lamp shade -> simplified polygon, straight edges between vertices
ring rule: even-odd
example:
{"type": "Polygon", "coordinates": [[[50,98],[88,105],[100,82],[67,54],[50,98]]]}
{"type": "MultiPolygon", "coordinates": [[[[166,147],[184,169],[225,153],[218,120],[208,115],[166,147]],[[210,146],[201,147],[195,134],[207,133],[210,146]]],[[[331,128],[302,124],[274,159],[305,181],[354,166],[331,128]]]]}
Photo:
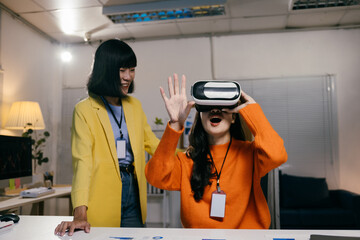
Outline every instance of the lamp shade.
{"type": "Polygon", "coordinates": [[[10,129],[17,130],[21,129],[30,128],[35,130],[44,129],[45,126],[41,110],[38,102],[26,101],[22,101],[18,102],[14,102],[11,107],[9,116],[5,125],[5,129],[10,129]]]}

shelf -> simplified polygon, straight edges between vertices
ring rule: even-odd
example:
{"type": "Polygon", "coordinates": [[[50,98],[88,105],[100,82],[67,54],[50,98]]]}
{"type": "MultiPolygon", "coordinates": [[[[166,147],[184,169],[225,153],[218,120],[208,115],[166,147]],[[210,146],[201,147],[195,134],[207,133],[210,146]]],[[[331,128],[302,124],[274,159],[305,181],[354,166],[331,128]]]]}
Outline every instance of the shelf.
{"type": "Polygon", "coordinates": [[[154,187],[148,184],[148,206],[152,206],[147,209],[155,215],[150,216],[148,211],[148,216],[147,226],[156,227],[168,227],[169,225],[169,210],[170,212],[169,205],[170,205],[169,200],[169,194],[168,192],[154,187]]]}
{"type": "Polygon", "coordinates": [[[164,196],[163,195],[165,194],[162,193],[160,194],[148,194],[146,195],[150,198],[163,198],[164,196]]]}

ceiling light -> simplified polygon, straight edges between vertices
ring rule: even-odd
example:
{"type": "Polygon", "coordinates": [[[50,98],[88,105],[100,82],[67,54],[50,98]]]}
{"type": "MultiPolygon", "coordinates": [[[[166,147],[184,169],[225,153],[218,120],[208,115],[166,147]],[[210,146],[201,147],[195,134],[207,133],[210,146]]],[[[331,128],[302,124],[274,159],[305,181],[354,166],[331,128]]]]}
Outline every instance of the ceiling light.
{"type": "Polygon", "coordinates": [[[168,0],[166,1],[161,1],[133,4],[110,6],[105,6],[103,9],[103,13],[114,23],[144,22],[163,20],[181,19],[208,16],[212,16],[225,15],[225,5],[226,0],[199,0],[195,1],[183,0],[168,0]]]}
{"type": "Polygon", "coordinates": [[[74,11],[75,10],[69,9],[61,11],[60,12],[60,23],[62,31],[66,34],[70,34],[74,33],[74,27],[76,24],[76,15],[74,11]]]}
{"type": "Polygon", "coordinates": [[[292,10],[315,9],[318,8],[343,7],[359,5],[360,5],[360,0],[294,0],[293,3],[292,10]]]}
{"type": "Polygon", "coordinates": [[[91,33],[87,32],[84,34],[84,40],[85,42],[89,42],[91,39],[91,33]]]}
{"type": "Polygon", "coordinates": [[[63,53],[62,51],[61,58],[63,62],[70,62],[72,58],[72,56],[70,52],[66,51],[64,51],[63,53]]]}

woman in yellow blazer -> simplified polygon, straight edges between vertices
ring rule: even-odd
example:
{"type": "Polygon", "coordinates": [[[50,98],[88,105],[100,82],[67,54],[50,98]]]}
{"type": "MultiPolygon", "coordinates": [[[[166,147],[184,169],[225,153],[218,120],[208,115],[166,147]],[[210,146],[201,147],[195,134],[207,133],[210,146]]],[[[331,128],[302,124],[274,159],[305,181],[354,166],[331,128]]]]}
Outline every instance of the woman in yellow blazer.
{"type": "Polygon", "coordinates": [[[64,235],[66,230],[69,229],[69,236],[73,234],[74,229],[84,229],[86,233],[90,231],[90,226],[103,227],[143,227],[146,219],[147,193],[146,179],[144,174],[145,168],[145,151],[152,155],[159,142],[149,126],[140,102],[135,98],[127,95],[133,91],[136,62],[136,57],[132,49],[122,41],[113,39],[102,43],[96,51],[92,71],[87,85],[90,96],[75,106],[73,117],[72,134],[73,179],[71,196],[74,209],[74,218],[72,222],[63,222],[56,227],[55,234],[64,235]]]}

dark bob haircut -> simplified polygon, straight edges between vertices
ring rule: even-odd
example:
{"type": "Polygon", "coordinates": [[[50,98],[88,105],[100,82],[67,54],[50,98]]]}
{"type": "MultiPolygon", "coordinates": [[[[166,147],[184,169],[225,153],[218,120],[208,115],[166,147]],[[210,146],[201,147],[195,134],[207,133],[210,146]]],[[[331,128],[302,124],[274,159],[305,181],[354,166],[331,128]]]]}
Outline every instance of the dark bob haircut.
{"type": "MultiPolygon", "coordinates": [[[[100,96],[121,97],[125,97],[120,88],[121,87],[119,69],[122,68],[131,68],[136,67],[137,63],[136,56],[131,47],[123,41],[115,39],[111,39],[104,42],[98,47],[95,53],[93,65],[91,74],[90,74],[87,86],[89,93],[93,93],[100,96]]],[[[134,89],[134,84],[132,81],[128,92],[132,93],[134,89]]]]}

